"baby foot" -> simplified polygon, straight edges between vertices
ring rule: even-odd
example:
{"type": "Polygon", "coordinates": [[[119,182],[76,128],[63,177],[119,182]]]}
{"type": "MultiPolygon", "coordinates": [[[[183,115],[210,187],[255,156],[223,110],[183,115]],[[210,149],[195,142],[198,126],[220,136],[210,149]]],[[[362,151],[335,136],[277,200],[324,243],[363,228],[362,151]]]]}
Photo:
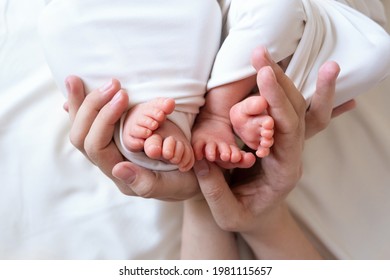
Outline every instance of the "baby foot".
{"type": "Polygon", "coordinates": [[[175,101],[171,98],[157,98],[150,101],[136,105],[129,110],[125,118],[123,128],[123,144],[130,152],[141,152],[144,148],[145,140],[151,136],[160,126],[166,119],[166,116],[172,113],[175,107],[175,101]]]}
{"type": "Polygon", "coordinates": [[[192,132],[192,143],[196,159],[199,160],[206,158],[208,161],[215,162],[221,167],[226,169],[239,168],[250,168],[255,162],[255,158],[253,154],[242,151],[237,145],[235,139],[229,120],[206,112],[202,111],[198,117],[192,132]]]}
{"type": "Polygon", "coordinates": [[[270,153],[270,149],[274,141],[273,137],[274,131],[274,121],[272,117],[268,115],[266,111],[268,104],[266,100],[261,96],[250,96],[232,107],[230,111],[230,119],[234,130],[238,137],[250,148],[256,151],[256,155],[261,158],[266,156],[270,153]]]}
{"type": "Polygon", "coordinates": [[[149,137],[145,140],[144,147],[144,151],[147,156],[152,159],[161,160],[178,166],[179,171],[184,172],[189,171],[193,167],[195,160],[194,154],[190,143],[179,127],[172,122],[167,120],[149,137]]]}

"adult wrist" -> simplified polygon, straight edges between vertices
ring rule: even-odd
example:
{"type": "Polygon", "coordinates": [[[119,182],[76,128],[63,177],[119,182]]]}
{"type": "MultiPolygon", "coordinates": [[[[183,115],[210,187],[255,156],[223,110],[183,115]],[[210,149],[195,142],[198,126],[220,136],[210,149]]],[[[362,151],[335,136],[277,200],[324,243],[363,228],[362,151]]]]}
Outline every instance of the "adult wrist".
{"type": "Polygon", "coordinates": [[[243,238],[248,244],[257,259],[321,259],[321,256],[314,247],[298,225],[289,210],[287,204],[284,202],[274,208],[270,212],[263,216],[258,221],[258,226],[250,231],[241,233],[243,238]]]}

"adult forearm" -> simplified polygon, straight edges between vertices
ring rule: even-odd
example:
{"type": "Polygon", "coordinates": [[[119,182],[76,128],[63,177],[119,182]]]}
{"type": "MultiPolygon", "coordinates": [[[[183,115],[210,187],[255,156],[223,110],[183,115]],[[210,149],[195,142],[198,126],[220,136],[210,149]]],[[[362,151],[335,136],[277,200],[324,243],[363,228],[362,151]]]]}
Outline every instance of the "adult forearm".
{"type": "Polygon", "coordinates": [[[182,259],[239,259],[237,244],[235,234],[222,230],[216,223],[205,200],[197,200],[196,199],[184,201],[184,209],[181,256],[182,259]]]}
{"type": "Polygon", "coordinates": [[[243,237],[252,249],[254,254],[257,259],[321,259],[321,256],[305,235],[289,211],[287,205],[283,203],[264,216],[259,221],[259,225],[256,230],[242,234],[243,237]]]}

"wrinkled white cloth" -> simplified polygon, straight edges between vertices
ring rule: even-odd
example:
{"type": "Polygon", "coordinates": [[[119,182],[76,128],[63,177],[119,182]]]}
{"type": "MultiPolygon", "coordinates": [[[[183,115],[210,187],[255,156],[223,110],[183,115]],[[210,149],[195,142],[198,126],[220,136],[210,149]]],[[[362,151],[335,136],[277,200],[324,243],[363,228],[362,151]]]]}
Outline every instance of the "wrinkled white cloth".
{"type": "MultiPolygon", "coordinates": [[[[47,60],[61,89],[65,93],[64,78],[70,74],[79,75],[85,83],[87,92],[100,86],[110,77],[118,78],[128,93],[131,106],[159,97],[171,97],[175,99],[176,104],[175,111],[167,117],[179,126],[188,139],[190,139],[192,125],[196,115],[203,104],[207,81],[217,51],[219,47],[222,25],[221,8],[216,0],[167,0],[139,1],[117,0],[112,1],[100,0],[57,0],[50,3],[45,10],[41,18],[40,31],[47,60]]],[[[123,144],[122,125],[115,135],[120,150],[131,161],[148,168],[166,171],[176,169],[177,166],[150,159],[142,152],[134,153],[127,150],[123,144]]]]}
{"type": "MultiPolygon", "coordinates": [[[[356,100],[358,105],[355,110],[335,119],[327,129],[306,143],[303,161],[303,179],[290,195],[288,201],[291,208],[323,254],[328,258],[366,260],[390,260],[390,245],[388,241],[390,234],[390,206],[389,202],[390,192],[390,128],[390,112],[389,108],[390,100],[390,78],[368,93],[360,96],[356,100]]],[[[387,10],[383,8],[380,0],[368,0],[347,2],[357,2],[363,13],[371,15],[381,24],[385,24],[384,11],[390,18],[390,0],[381,1],[387,10]]],[[[390,30],[390,23],[387,21],[387,30],[390,30]]]]}
{"type": "Polygon", "coordinates": [[[43,0],[10,0],[0,2],[0,177],[0,259],[179,259],[182,203],[171,203],[124,196],[108,178],[69,143],[69,118],[62,108],[64,100],[54,81],[43,54],[37,30],[37,20],[45,5],[43,0]]]}
{"type": "MultiPolygon", "coordinates": [[[[293,55],[286,72],[309,103],[315,89],[318,70],[326,61],[333,60],[340,64],[341,71],[337,84],[337,91],[334,106],[338,106],[364,92],[376,85],[390,74],[390,37],[382,27],[378,24],[346,4],[353,5],[370,15],[373,9],[367,10],[367,5],[363,5],[362,1],[350,1],[318,0],[294,0],[260,1],[252,0],[243,2],[233,0],[227,18],[227,36],[218,53],[216,59],[208,86],[210,88],[241,79],[256,74],[250,62],[252,50],[260,45],[266,46],[274,60],[278,62],[293,55]]],[[[383,23],[383,9],[378,9],[378,3],[373,2],[377,9],[376,16],[383,23]]]]}
{"type": "Polygon", "coordinates": [[[326,60],[333,60],[340,64],[341,69],[336,88],[335,107],[370,89],[386,78],[390,73],[390,58],[389,54],[390,46],[390,37],[384,29],[355,10],[347,6],[331,0],[303,0],[307,16],[305,32],[297,49],[286,71],[287,75],[293,80],[306,99],[310,99],[315,90],[315,82],[319,68],[326,60]]]}
{"type": "MultiPolygon", "coordinates": [[[[131,106],[162,96],[175,98],[176,102],[175,112],[168,116],[190,140],[192,125],[196,115],[203,104],[206,85],[211,88],[236,81],[255,74],[250,61],[253,50],[260,45],[266,46],[274,60],[278,62],[293,55],[286,72],[290,76],[309,103],[315,88],[318,70],[325,61],[334,60],[340,64],[342,71],[338,80],[335,106],[339,105],[374,86],[390,73],[390,58],[387,54],[390,46],[389,36],[378,24],[347,6],[333,0],[273,0],[221,1],[207,0],[195,1],[171,0],[159,6],[160,0],[145,4],[139,1],[116,0],[108,2],[104,0],[57,0],[50,3],[43,14],[40,28],[47,59],[59,86],[65,91],[63,81],[68,74],[76,74],[84,80],[88,91],[96,88],[111,76],[118,78],[129,94],[131,106]],[[224,40],[219,50],[223,19],[225,19],[224,40]],[[377,65],[368,72],[372,65],[377,65]]],[[[177,166],[150,159],[142,152],[134,153],[126,149],[123,143],[123,117],[115,134],[115,140],[121,152],[130,160],[149,169],[165,171],[176,170],[177,166]]]]}
{"type": "MultiPolygon", "coordinates": [[[[0,244],[0,259],[170,259],[179,257],[182,210],[180,203],[165,203],[154,200],[126,197],[70,144],[68,138],[69,125],[68,117],[62,110],[63,99],[54,82],[41,50],[36,27],[37,19],[47,0],[10,0],[0,2],[0,41],[0,244]]],[[[290,205],[296,215],[325,249],[336,258],[349,259],[390,259],[389,227],[390,205],[387,200],[390,196],[390,132],[389,128],[390,78],[369,94],[358,97],[358,109],[333,121],[330,127],[305,145],[304,178],[289,198],[290,205]]],[[[358,0],[347,2],[367,3],[361,11],[369,15],[379,15],[375,19],[381,23],[385,22],[379,0],[358,0]]],[[[390,0],[384,2],[390,17],[390,0]]]]}

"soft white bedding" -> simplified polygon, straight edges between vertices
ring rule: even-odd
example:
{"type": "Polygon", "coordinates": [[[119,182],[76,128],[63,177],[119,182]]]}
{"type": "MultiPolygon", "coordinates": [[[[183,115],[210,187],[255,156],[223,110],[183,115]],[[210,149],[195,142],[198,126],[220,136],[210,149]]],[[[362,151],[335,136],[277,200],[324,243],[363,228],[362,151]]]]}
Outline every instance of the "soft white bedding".
{"type": "Polygon", "coordinates": [[[62,109],[64,99],[56,87],[44,59],[38,39],[36,24],[37,18],[44,5],[44,1],[36,0],[12,0],[0,2],[0,177],[0,259],[18,258],[69,259],[162,259],[177,258],[180,238],[181,205],[177,203],[167,203],[137,198],[126,197],[70,144],[68,138],[69,125],[67,115],[62,109]]]}
{"type": "MultiPolygon", "coordinates": [[[[68,142],[69,125],[67,115],[62,109],[64,99],[57,89],[45,63],[36,32],[36,20],[46,1],[42,0],[5,0],[0,3],[0,259],[170,259],[179,257],[181,210],[181,203],[168,203],[125,196],[68,142]]],[[[390,258],[390,249],[388,239],[390,235],[390,210],[388,200],[390,196],[390,153],[389,114],[390,94],[381,94],[390,88],[388,80],[373,94],[360,97],[359,109],[335,122],[329,130],[308,144],[305,157],[306,171],[302,184],[289,199],[294,211],[336,256],[342,258],[390,258]]]]}
{"type": "MultiPolygon", "coordinates": [[[[299,185],[289,197],[290,206],[305,226],[316,238],[318,245],[323,248],[336,258],[347,259],[381,259],[390,260],[390,205],[389,200],[390,194],[390,80],[389,78],[370,93],[357,98],[358,108],[334,121],[324,132],[307,142],[305,149],[304,164],[304,175],[299,185]]],[[[390,18],[390,0],[384,0],[387,17],[390,18]]],[[[390,22],[388,21],[386,30],[390,31],[390,22]]]]}

